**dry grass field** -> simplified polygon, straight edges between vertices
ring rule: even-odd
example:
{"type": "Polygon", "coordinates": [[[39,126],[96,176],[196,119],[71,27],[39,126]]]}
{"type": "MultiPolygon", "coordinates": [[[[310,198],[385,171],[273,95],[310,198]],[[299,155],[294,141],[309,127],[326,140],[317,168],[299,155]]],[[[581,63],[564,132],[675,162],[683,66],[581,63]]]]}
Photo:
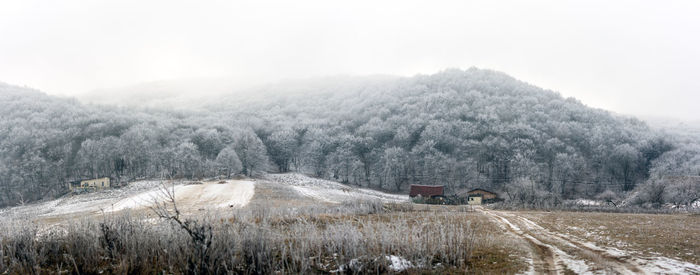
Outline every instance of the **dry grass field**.
{"type": "Polygon", "coordinates": [[[325,274],[331,272],[350,274],[364,273],[512,274],[528,270],[527,247],[520,240],[511,238],[486,216],[466,206],[436,206],[383,202],[376,200],[359,200],[331,203],[310,199],[290,190],[288,185],[261,180],[256,183],[255,194],[245,207],[204,210],[197,213],[184,213],[178,220],[159,217],[142,208],[80,216],[59,215],[65,220],[49,220],[47,216],[0,225],[0,274],[53,273],[167,273],[258,274],[283,273],[325,274]]]}
{"type": "Polygon", "coordinates": [[[535,211],[500,211],[478,208],[480,212],[490,217],[502,227],[508,230],[513,236],[527,241],[531,252],[532,266],[535,273],[553,274],[582,273],[625,274],[700,274],[697,252],[700,241],[696,238],[699,234],[698,217],[685,214],[664,215],[654,214],[636,214],[571,212],[557,211],[553,212],[535,211]]]}
{"type": "MultiPolygon", "coordinates": [[[[413,274],[501,274],[649,273],[654,274],[700,273],[698,262],[700,217],[687,215],[587,213],[581,212],[501,211],[481,207],[429,205],[355,198],[360,193],[345,189],[327,191],[338,198],[351,198],[339,203],[317,198],[320,191],[311,196],[303,192],[295,192],[294,186],[280,181],[260,179],[255,182],[254,194],[245,206],[186,211],[176,220],[143,207],[120,211],[74,213],[55,215],[28,215],[46,210],[46,204],[5,210],[4,219],[11,222],[0,224],[0,274],[55,273],[123,273],[298,274],[363,274],[390,273],[413,274]]],[[[393,198],[398,195],[369,193],[372,198],[393,198]]]]}
{"type": "Polygon", "coordinates": [[[634,251],[644,256],[662,256],[679,259],[696,264],[700,264],[700,215],[686,214],[635,214],[613,213],[567,212],[523,212],[522,215],[548,229],[572,235],[600,245],[634,251]]]}
{"type": "MultiPolygon", "coordinates": [[[[248,208],[266,209],[270,214],[270,220],[258,221],[273,224],[277,232],[288,232],[292,226],[301,223],[310,223],[322,230],[328,230],[340,226],[346,229],[361,231],[365,239],[371,239],[378,235],[384,241],[391,243],[389,250],[367,251],[366,255],[360,256],[394,254],[410,261],[413,267],[400,272],[412,274],[437,273],[446,274],[513,274],[526,271],[528,267],[527,261],[528,255],[527,244],[506,234],[502,229],[487,216],[467,206],[450,206],[424,205],[408,203],[384,203],[381,211],[374,213],[352,213],[343,209],[352,208],[322,201],[314,201],[294,193],[289,186],[274,181],[256,181],[256,192],[248,208]],[[288,213],[291,208],[294,215],[280,214],[284,212],[288,213]],[[450,235],[459,236],[458,240],[451,239],[450,235]],[[444,251],[437,254],[429,251],[444,251]]],[[[330,270],[338,270],[338,264],[331,261],[324,264],[330,270]]],[[[352,261],[345,255],[345,262],[352,261]]]]}
{"type": "Polygon", "coordinates": [[[292,209],[251,207],[235,211],[232,216],[205,216],[192,222],[191,230],[204,237],[199,239],[165,220],[157,220],[136,214],[110,214],[100,219],[81,219],[61,230],[44,233],[34,224],[26,224],[0,234],[0,272],[10,274],[78,272],[83,273],[187,273],[204,270],[214,274],[231,272],[248,274],[289,273],[321,274],[330,272],[355,273],[513,274],[527,270],[525,246],[506,235],[484,215],[464,207],[427,207],[408,204],[384,204],[372,202],[359,202],[334,206],[320,205],[292,209]]]}

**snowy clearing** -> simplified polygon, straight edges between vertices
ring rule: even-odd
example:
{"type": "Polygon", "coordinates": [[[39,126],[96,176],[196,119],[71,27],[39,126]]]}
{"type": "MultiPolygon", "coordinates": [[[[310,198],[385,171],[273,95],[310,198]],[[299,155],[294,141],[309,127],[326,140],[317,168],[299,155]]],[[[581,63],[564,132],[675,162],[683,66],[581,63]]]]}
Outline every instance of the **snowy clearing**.
{"type": "Polygon", "coordinates": [[[121,188],[107,189],[95,192],[79,194],[68,194],[62,197],[52,200],[25,205],[7,208],[0,210],[0,219],[5,218],[13,220],[26,218],[30,219],[39,218],[51,218],[68,215],[79,216],[83,216],[89,214],[94,214],[106,211],[115,203],[121,199],[132,195],[157,189],[161,185],[161,181],[137,181],[129,184],[121,188]]]}
{"type": "Polygon", "coordinates": [[[267,176],[268,179],[289,186],[302,196],[311,198],[322,202],[331,203],[340,203],[345,201],[366,200],[380,200],[384,202],[404,202],[408,201],[408,195],[401,195],[391,194],[371,189],[357,188],[331,181],[309,177],[298,173],[289,173],[285,174],[271,174],[267,176]]]}
{"type": "MultiPolygon", "coordinates": [[[[164,198],[162,188],[164,181],[139,181],[130,183],[125,187],[117,188],[82,194],[69,194],[57,199],[28,205],[0,209],[0,221],[5,220],[11,221],[41,219],[45,220],[60,221],[64,218],[75,217],[83,217],[104,212],[114,212],[127,209],[138,210],[146,209],[156,201],[162,202],[164,198]]],[[[254,193],[254,182],[248,181],[229,180],[222,184],[215,182],[206,182],[202,184],[194,184],[188,185],[183,182],[175,182],[175,189],[176,199],[179,208],[185,211],[193,211],[203,209],[212,209],[230,207],[242,207],[248,204],[254,193]]]]}
{"type": "MultiPolygon", "coordinates": [[[[233,207],[241,207],[247,205],[254,194],[254,182],[250,181],[231,181],[221,183],[209,182],[201,184],[178,185],[173,187],[168,187],[168,189],[174,190],[175,198],[178,208],[187,209],[203,209],[233,207]]],[[[151,191],[135,195],[121,200],[114,204],[110,211],[118,211],[126,209],[131,209],[146,208],[153,205],[156,202],[161,203],[167,201],[167,193],[162,189],[157,189],[151,191]]]]}

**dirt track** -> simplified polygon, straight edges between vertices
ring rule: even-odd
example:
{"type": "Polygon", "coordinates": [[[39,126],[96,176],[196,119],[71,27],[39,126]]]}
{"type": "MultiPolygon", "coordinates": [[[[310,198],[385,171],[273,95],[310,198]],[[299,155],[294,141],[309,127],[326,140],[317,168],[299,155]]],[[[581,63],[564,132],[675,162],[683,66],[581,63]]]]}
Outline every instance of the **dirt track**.
{"type": "Polygon", "coordinates": [[[569,235],[551,231],[520,215],[516,212],[488,210],[478,206],[477,210],[492,218],[500,227],[516,237],[523,239],[530,247],[532,261],[531,272],[538,274],[565,274],[569,273],[586,274],[691,274],[700,274],[700,267],[694,265],[665,258],[648,258],[640,257],[628,252],[612,248],[603,248],[569,235]]]}

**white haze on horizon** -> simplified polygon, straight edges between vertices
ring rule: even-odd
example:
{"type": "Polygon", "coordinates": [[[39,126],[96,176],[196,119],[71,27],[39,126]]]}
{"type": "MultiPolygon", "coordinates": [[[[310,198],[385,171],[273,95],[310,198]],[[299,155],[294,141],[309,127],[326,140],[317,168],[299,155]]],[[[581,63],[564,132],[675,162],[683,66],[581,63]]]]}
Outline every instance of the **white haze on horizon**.
{"type": "MultiPolygon", "coordinates": [[[[0,82],[29,86],[49,93],[70,96],[112,96],[125,90],[162,83],[211,83],[212,90],[293,79],[340,75],[368,75],[381,74],[403,76],[435,73],[448,68],[468,68],[473,66],[500,71],[526,82],[579,99],[587,105],[616,112],[651,117],[672,117],[700,121],[700,82],[696,81],[700,63],[700,2],[690,1],[396,1],[355,1],[348,3],[325,1],[103,1],[63,1],[11,0],[0,3],[0,82]]],[[[203,93],[194,88],[183,88],[182,92],[203,93]]]]}

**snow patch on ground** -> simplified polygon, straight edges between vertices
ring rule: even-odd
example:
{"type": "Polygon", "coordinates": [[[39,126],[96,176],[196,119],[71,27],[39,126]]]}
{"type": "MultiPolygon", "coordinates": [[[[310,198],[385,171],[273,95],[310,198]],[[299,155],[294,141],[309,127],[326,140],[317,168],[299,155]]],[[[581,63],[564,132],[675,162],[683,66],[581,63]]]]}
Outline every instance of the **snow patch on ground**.
{"type": "Polygon", "coordinates": [[[638,264],[643,267],[645,271],[654,274],[700,274],[700,266],[692,263],[680,261],[673,259],[665,257],[656,257],[648,259],[644,259],[644,261],[638,261],[638,264]]]}
{"type": "MultiPolygon", "coordinates": [[[[619,249],[612,247],[609,247],[605,248],[605,253],[612,256],[617,257],[625,257],[629,255],[629,253],[619,249]]],[[[594,248],[596,248],[598,247],[593,245],[593,244],[587,243],[594,248]]]]}
{"type": "MultiPolygon", "coordinates": [[[[179,185],[171,187],[174,192],[177,205],[182,208],[210,208],[241,207],[247,205],[254,194],[254,182],[248,181],[228,181],[225,183],[207,183],[201,184],[179,185]]],[[[168,196],[164,189],[158,189],[138,194],[121,200],[115,203],[111,211],[118,211],[126,209],[131,209],[146,208],[153,205],[157,202],[160,203],[168,201],[168,196]]]]}
{"type": "MultiPolygon", "coordinates": [[[[659,256],[650,258],[646,257],[633,258],[633,261],[646,272],[652,274],[700,274],[700,265],[659,256]]],[[[562,251],[554,247],[552,247],[568,268],[579,274],[586,274],[591,272],[585,262],[581,260],[576,260],[567,255],[562,251]]],[[[598,246],[590,242],[582,241],[578,241],[581,245],[594,251],[603,251],[604,254],[615,257],[624,258],[632,256],[631,252],[612,247],[604,247],[598,246]]],[[[563,243],[575,247],[575,245],[565,239],[577,239],[569,234],[564,234],[552,233],[526,218],[520,217],[525,222],[528,229],[535,229],[542,230],[560,238],[563,243]]],[[[601,226],[599,229],[607,229],[601,226]]]]}
{"type": "Polygon", "coordinates": [[[122,188],[107,189],[99,191],[80,194],[69,194],[53,200],[40,202],[31,204],[3,209],[0,213],[0,220],[4,218],[13,219],[21,219],[24,217],[31,219],[39,217],[52,217],[56,216],[95,213],[107,210],[117,201],[130,195],[155,189],[159,186],[161,181],[139,181],[130,183],[122,188]]]}
{"type": "MultiPolygon", "coordinates": [[[[400,272],[411,268],[418,267],[422,267],[422,265],[415,265],[408,260],[402,257],[394,255],[389,255],[384,257],[390,264],[388,265],[388,269],[395,272],[400,272]]],[[[347,264],[341,265],[337,269],[329,271],[332,273],[342,273],[348,270],[352,270],[356,272],[363,271],[364,264],[361,259],[356,258],[350,260],[347,264]]],[[[377,257],[371,261],[376,261],[381,259],[381,257],[377,257]]],[[[366,260],[367,258],[362,257],[366,260]]]]}
{"type": "Polygon", "coordinates": [[[572,271],[577,274],[593,274],[588,264],[583,260],[576,259],[570,255],[565,252],[554,246],[547,245],[557,256],[557,257],[566,268],[572,271]]]}
{"type": "Polygon", "coordinates": [[[580,205],[593,206],[598,206],[606,204],[604,203],[606,202],[592,200],[586,199],[579,199],[575,202],[580,205]]]}
{"type": "Polygon", "coordinates": [[[330,203],[340,203],[345,201],[368,200],[373,200],[377,199],[386,202],[404,202],[408,201],[408,195],[401,195],[391,194],[371,189],[357,188],[331,181],[309,177],[298,173],[289,173],[285,174],[271,174],[266,177],[270,180],[289,186],[302,196],[309,197],[319,201],[330,203]]]}
{"type": "MultiPolygon", "coordinates": [[[[79,194],[69,194],[57,199],[20,206],[0,209],[0,223],[6,223],[19,220],[51,219],[68,215],[77,217],[105,212],[112,212],[127,209],[145,208],[153,204],[153,198],[163,198],[161,188],[165,181],[139,181],[130,183],[123,187],[103,190],[94,192],[79,194]]],[[[254,193],[254,183],[247,181],[228,181],[224,184],[219,184],[214,182],[196,185],[184,185],[183,182],[176,183],[176,197],[179,207],[182,201],[183,210],[189,207],[196,209],[207,208],[239,207],[244,206],[250,201],[254,193]]]]}
{"type": "Polygon", "coordinates": [[[676,209],[690,211],[697,211],[697,209],[700,209],[700,199],[699,199],[687,204],[678,204],[666,203],[662,205],[663,208],[672,209],[676,209]]]}
{"type": "Polygon", "coordinates": [[[568,200],[564,202],[564,203],[568,205],[587,206],[603,206],[607,205],[607,202],[587,199],[578,199],[574,200],[568,200]]]}
{"type": "MultiPolygon", "coordinates": [[[[528,257],[522,257],[521,260],[525,262],[528,266],[528,269],[522,273],[518,273],[516,274],[525,275],[532,275],[536,274],[535,269],[534,260],[533,262],[532,256],[528,257]]],[[[500,226],[500,223],[499,224],[500,226]]]]}
{"type": "Polygon", "coordinates": [[[385,256],[387,260],[391,262],[390,266],[389,264],[389,268],[393,271],[402,271],[411,268],[415,267],[414,266],[411,262],[402,257],[393,255],[388,255],[390,256],[385,256]]]}

